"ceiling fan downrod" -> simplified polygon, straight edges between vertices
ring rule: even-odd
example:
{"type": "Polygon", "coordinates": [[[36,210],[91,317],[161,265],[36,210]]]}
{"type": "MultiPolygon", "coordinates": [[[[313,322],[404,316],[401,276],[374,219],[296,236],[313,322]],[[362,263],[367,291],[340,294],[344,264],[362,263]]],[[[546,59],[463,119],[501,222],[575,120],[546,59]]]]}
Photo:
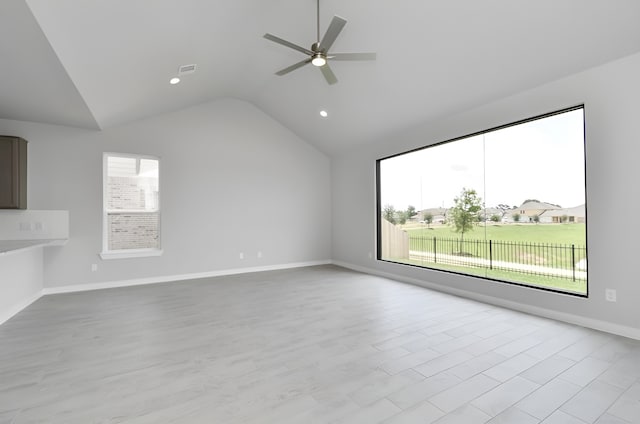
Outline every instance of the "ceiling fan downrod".
{"type": "Polygon", "coordinates": [[[320,16],[320,11],[319,0],[317,0],[317,36],[316,41],[317,39],[317,45],[321,44],[320,43],[320,19],[319,14],[320,16]]]}

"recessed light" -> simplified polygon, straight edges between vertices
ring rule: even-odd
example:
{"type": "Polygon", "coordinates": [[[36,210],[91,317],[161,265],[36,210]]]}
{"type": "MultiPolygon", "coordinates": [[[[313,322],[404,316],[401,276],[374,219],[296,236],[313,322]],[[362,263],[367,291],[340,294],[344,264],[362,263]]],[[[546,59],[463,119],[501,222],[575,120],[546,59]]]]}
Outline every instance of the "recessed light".
{"type": "Polygon", "coordinates": [[[179,83],[180,82],[180,78],[176,77],[172,77],[174,78],[171,78],[169,82],[170,82],[170,84],[174,85],[179,83]]]}
{"type": "Polygon", "coordinates": [[[325,110],[321,110],[319,113],[321,117],[325,118],[328,117],[328,112],[325,110]]]}

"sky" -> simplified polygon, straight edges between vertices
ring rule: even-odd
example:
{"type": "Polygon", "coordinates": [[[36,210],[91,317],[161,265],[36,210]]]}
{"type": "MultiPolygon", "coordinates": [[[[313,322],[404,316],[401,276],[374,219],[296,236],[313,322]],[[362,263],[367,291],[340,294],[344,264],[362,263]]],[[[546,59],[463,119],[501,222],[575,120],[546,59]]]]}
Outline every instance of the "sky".
{"type": "Polygon", "coordinates": [[[475,189],[487,208],[499,205],[519,206],[525,199],[534,199],[567,207],[577,206],[585,203],[584,148],[583,109],[575,110],[453,142],[446,143],[380,161],[380,173],[381,205],[392,205],[397,210],[405,210],[409,204],[418,210],[437,207],[452,207],[454,198],[465,188],[475,189]]]}

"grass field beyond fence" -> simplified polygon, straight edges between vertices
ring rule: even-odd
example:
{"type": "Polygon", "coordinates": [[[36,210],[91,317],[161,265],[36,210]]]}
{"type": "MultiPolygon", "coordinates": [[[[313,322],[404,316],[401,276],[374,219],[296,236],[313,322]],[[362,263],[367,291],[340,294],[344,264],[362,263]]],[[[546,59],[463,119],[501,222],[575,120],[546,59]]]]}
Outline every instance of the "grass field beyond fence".
{"type": "MultiPolygon", "coordinates": [[[[471,231],[464,234],[464,239],[483,239],[501,241],[564,244],[586,245],[586,233],[585,224],[581,223],[567,224],[528,224],[496,224],[478,225],[471,231]]],[[[451,227],[444,225],[432,225],[430,228],[422,224],[410,224],[403,227],[410,237],[415,236],[426,236],[442,238],[457,238],[461,235],[453,231],[451,227]]]]}
{"type": "Polygon", "coordinates": [[[477,225],[472,231],[466,232],[462,241],[461,235],[445,225],[408,224],[403,227],[409,236],[410,250],[414,253],[411,258],[402,262],[441,269],[448,269],[521,283],[586,294],[586,268],[577,265],[581,260],[586,259],[586,225],[581,223],[561,224],[514,224],[477,225]]]}

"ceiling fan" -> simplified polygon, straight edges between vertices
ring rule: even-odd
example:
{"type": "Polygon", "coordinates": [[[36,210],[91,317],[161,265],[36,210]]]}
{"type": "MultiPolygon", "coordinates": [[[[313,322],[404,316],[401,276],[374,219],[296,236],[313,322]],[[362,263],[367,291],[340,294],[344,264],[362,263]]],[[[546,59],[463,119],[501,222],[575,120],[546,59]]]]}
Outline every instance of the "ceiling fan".
{"type": "Polygon", "coordinates": [[[268,33],[264,34],[264,38],[306,54],[308,58],[276,72],[276,75],[282,76],[310,63],[319,68],[328,84],[335,84],[338,80],[328,64],[329,60],[376,60],[376,53],[329,53],[329,50],[342,30],[347,21],[339,16],[334,16],[326,32],[320,41],[320,19],[319,0],[317,0],[317,41],[313,43],[310,50],[268,33]]]}

